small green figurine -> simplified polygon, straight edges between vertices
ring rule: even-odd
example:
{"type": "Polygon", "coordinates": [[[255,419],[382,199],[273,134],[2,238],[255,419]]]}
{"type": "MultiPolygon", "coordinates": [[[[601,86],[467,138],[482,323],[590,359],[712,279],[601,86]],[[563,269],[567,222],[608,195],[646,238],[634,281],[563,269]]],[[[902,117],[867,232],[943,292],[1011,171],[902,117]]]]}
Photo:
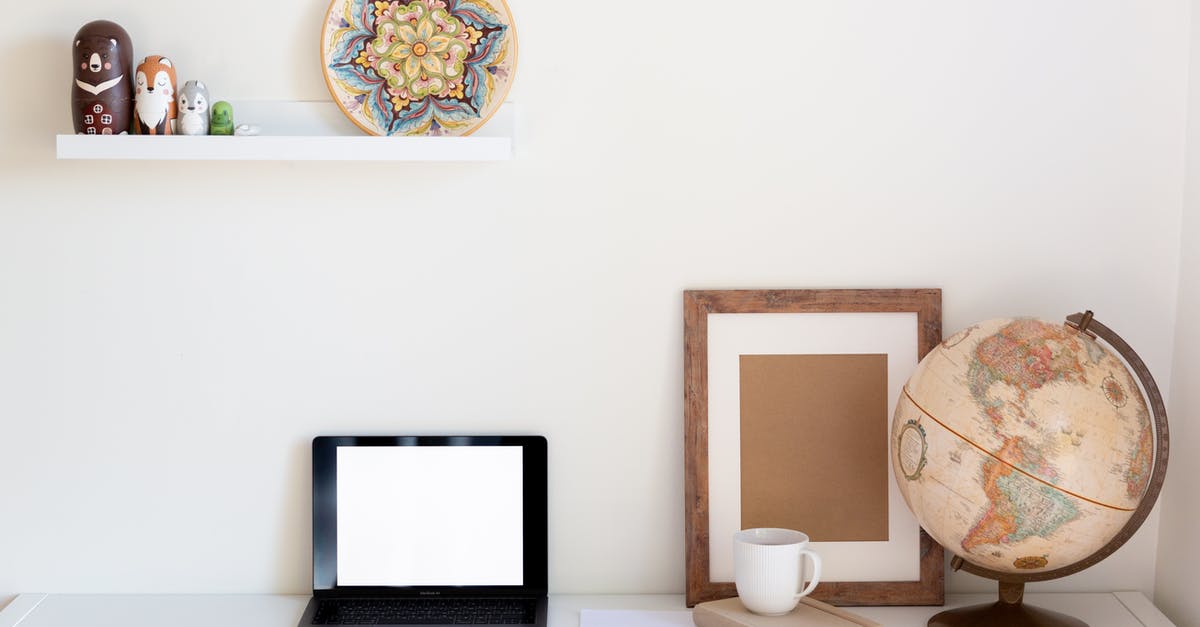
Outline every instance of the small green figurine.
{"type": "Polygon", "coordinates": [[[213,104],[211,111],[210,135],[233,135],[234,129],[232,110],[232,106],[227,101],[220,101],[213,104]]]}

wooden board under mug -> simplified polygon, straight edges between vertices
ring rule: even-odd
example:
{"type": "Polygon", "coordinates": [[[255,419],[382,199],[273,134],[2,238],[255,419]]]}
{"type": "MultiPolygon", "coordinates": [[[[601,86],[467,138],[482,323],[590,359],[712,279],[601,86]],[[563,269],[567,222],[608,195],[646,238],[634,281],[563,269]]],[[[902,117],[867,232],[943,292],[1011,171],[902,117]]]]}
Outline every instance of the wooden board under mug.
{"type": "Polygon", "coordinates": [[[873,627],[882,627],[879,623],[845,610],[804,596],[794,611],[782,616],[764,616],[752,613],[745,608],[739,599],[733,598],[698,604],[693,613],[693,621],[697,627],[848,627],[852,626],[873,627]]]}

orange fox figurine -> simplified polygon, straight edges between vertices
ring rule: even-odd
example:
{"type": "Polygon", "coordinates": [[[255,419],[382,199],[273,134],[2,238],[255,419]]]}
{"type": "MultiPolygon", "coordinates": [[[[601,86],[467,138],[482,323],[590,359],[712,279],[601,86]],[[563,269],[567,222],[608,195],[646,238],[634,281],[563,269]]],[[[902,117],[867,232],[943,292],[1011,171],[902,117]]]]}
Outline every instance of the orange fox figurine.
{"type": "Polygon", "coordinates": [[[162,135],[172,134],[177,112],[175,97],[176,87],[176,74],[172,63],[167,57],[156,55],[146,57],[136,68],[134,129],[137,134],[162,135]]]}

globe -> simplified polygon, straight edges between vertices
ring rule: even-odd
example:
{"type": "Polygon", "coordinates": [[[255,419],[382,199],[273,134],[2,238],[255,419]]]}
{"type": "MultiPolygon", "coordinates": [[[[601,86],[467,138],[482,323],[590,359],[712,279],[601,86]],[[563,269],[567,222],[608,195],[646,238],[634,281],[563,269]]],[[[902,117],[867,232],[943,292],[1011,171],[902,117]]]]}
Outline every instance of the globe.
{"type": "Polygon", "coordinates": [[[1152,485],[1157,451],[1165,471],[1165,446],[1158,448],[1156,423],[1136,378],[1120,357],[1085,330],[1072,325],[1028,318],[986,320],[960,331],[927,353],[904,387],[896,407],[891,430],[893,471],[907,505],[931,537],[971,567],[970,571],[1003,581],[1022,582],[1069,574],[1107,555],[1128,537],[1145,516],[1144,500],[1156,498],[1161,476],[1152,485]]]}

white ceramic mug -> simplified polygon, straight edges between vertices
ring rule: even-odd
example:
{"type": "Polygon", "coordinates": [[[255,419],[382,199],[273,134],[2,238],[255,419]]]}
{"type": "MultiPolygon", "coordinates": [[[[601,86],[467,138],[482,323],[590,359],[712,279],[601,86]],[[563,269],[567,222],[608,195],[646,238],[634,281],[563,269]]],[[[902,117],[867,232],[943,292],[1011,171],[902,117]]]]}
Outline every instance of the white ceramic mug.
{"type": "Polygon", "coordinates": [[[821,564],[820,556],[808,548],[809,537],[800,531],[774,528],[744,529],[734,534],[735,582],[739,597],[744,606],[753,613],[771,616],[787,614],[796,607],[800,599],[811,592],[820,580],[821,564]],[[810,582],[801,590],[804,582],[802,565],[805,555],[813,561],[813,572],[810,582]]]}

